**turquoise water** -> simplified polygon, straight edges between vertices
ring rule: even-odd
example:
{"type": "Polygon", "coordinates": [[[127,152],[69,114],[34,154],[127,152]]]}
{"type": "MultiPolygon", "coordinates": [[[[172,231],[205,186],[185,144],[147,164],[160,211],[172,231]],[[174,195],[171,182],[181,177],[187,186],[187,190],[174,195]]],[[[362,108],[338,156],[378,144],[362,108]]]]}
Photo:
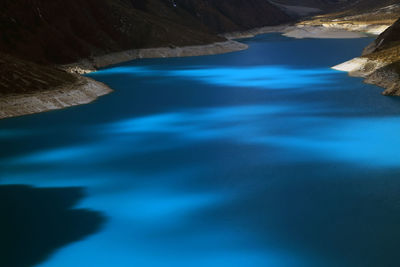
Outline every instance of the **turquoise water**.
{"type": "Polygon", "coordinates": [[[0,258],[0,266],[74,267],[79,266],[201,267],[332,266],[399,266],[400,227],[400,99],[380,96],[381,89],[328,68],[358,55],[372,39],[334,40],[297,40],[270,34],[243,41],[251,45],[249,50],[224,55],[184,58],[140,60],[106,69],[89,75],[114,87],[115,92],[89,105],[0,121],[0,191],[14,200],[0,206],[3,221],[0,225],[8,235],[0,250],[14,253],[17,257],[0,258]],[[27,244],[34,234],[39,243],[27,244]],[[27,254],[34,248],[36,257],[27,254]],[[10,217],[19,223],[7,223],[10,217]]]}

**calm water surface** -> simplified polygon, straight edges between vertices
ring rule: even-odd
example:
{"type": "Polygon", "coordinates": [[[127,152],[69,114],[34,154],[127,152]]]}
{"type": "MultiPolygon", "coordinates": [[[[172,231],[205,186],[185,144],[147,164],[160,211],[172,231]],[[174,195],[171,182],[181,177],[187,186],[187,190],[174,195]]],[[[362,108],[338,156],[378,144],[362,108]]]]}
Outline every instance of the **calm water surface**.
{"type": "MultiPolygon", "coordinates": [[[[8,193],[13,188],[7,185],[30,185],[24,188],[43,196],[42,190],[79,190],[81,195],[56,194],[31,205],[41,213],[34,219],[35,231],[43,224],[53,226],[51,237],[45,227],[40,240],[54,240],[40,252],[43,256],[24,265],[35,264],[40,267],[112,266],[125,267],[176,267],[357,266],[400,266],[400,137],[400,98],[380,97],[381,89],[328,68],[358,55],[372,39],[336,40],[297,40],[270,34],[247,40],[250,50],[223,55],[187,58],[139,60],[90,74],[92,78],[105,82],[115,89],[114,93],[88,105],[47,113],[0,121],[0,182],[8,193]],[[60,210],[67,212],[86,212],[98,216],[97,229],[89,229],[95,222],[77,217],[63,223],[56,219],[60,210]],[[80,228],[73,238],[64,230],[80,228]],[[54,197],[65,204],[53,208],[54,197]]],[[[12,231],[25,229],[26,235],[17,236],[22,242],[31,238],[28,230],[32,222],[28,220],[12,231]]],[[[26,249],[10,246],[18,256],[25,257],[26,249]]],[[[15,259],[9,259],[9,266],[17,266],[15,259]]],[[[25,194],[21,194],[20,201],[25,203],[25,194]]]]}

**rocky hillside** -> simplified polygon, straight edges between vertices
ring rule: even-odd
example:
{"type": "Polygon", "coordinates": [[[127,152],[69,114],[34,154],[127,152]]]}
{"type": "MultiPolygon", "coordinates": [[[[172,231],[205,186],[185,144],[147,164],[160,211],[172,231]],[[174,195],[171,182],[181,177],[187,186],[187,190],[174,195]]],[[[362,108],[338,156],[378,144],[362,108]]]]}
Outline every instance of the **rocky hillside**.
{"type": "Polygon", "coordinates": [[[331,11],[334,9],[338,8],[345,5],[348,2],[353,0],[271,0],[271,2],[287,5],[294,6],[302,6],[307,7],[318,8],[322,10],[331,11]]]}
{"type": "MultiPolygon", "coordinates": [[[[400,19],[384,32],[370,45],[364,50],[363,54],[366,55],[379,52],[381,51],[388,50],[392,48],[400,46],[400,19]]],[[[398,56],[398,53],[393,53],[393,56],[398,56]]],[[[395,49],[393,52],[397,51],[395,49]]]]}
{"type": "Polygon", "coordinates": [[[375,69],[373,73],[368,76],[366,81],[372,83],[379,85],[386,88],[385,95],[396,95],[400,96],[400,18],[389,28],[383,33],[369,46],[364,50],[363,57],[373,62],[379,62],[385,66],[375,69]]]}
{"type": "Polygon", "coordinates": [[[378,35],[381,33],[394,23],[400,15],[400,0],[348,0],[342,5],[338,5],[339,8],[335,11],[320,15],[314,17],[301,23],[302,25],[315,26],[321,26],[342,29],[353,31],[367,32],[368,33],[378,35]]]}
{"type": "Polygon", "coordinates": [[[103,66],[139,57],[150,57],[156,55],[190,55],[219,53],[244,49],[246,46],[233,41],[226,40],[220,33],[246,30],[250,28],[280,24],[293,19],[278,7],[265,0],[88,0],[73,1],[57,0],[1,0],[0,8],[0,118],[22,115],[87,103],[111,91],[104,85],[89,79],[73,75],[63,71],[56,66],[79,62],[97,62],[95,66],[103,66]],[[162,53],[152,48],[163,47],[162,53]],[[175,48],[185,46],[185,49],[175,48]]]}
{"type": "Polygon", "coordinates": [[[44,91],[53,88],[59,87],[67,84],[76,82],[77,78],[76,76],[54,68],[37,64],[32,62],[25,61],[5,54],[0,53],[0,95],[9,94],[22,94],[34,91],[44,91]]]}
{"type": "Polygon", "coordinates": [[[390,27],[384,32],[370,45],[365,49],[362,56],[334,67],[335,69],[347,71],[353,76],[364,77],[366,82],[380,86],[385,88],[384,95],[393,95],[400,96],[400,18],[390,27]]]}
{"type": "Polygon", "coordinates": [[[215,33],[243,30],[254,27],[279,24],[287,21],[291,18],[277,7],[264,0],[109,0],[87,0],[75,1],[53,0],[2,0],[0,4],[0,52],[40,63],[62,64],[74,62],[80,59],[129,49],[166,46],[179,46],[205,44],[224,40],[215,33]]]}
{"type": "Polygon", "coordinates": [[[0,119],[58,109],[91,102],[100,96],[112,92],[106,85],[88,78],[70,74],[56,68],[37,64],[23,60],[4,54],[0,53],[0,119]]]}

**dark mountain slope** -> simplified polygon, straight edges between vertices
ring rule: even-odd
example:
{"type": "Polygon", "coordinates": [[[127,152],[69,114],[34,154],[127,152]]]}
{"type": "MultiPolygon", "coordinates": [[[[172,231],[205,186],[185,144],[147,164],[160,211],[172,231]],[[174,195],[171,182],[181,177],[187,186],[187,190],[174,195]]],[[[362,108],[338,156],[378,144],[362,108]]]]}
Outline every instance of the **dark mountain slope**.
{"type": "Polygon", "coordinates": [[[355,22],[359,21],[360,22],[385,22],[389,21],[393,22],[400,14],[400,0],[378,0],[380,1],[372,0],[349,0],[346,4],[342,5],[340,9],[335,13],[329,14],[325,17],[328,19],[338,19],[351,21],[355,22]]]}
{"type": "Polygon", "coordinates": [[[336,69],[348,71],[350,75],[365,78],[366,82],[380,86],[386,89],[383,93],[385,95],[393,95],[400,96],[400,19],[385,31],[370,45],[364,50],[362,57],[354,59],[334,67],[336,69]]]}
{"type": "Polygon", "coordinates": [[[241,0],[176,0],[177,6],[181,7],[197,18],[210,29],[219,32],[226,32],[244,30],[267,25],[276,25],[290,20],[290,17],[277,7],[264,0],[249,0],[245,1],[241,0]]]}
{"type": "Polygon", "coordinates": [[[370,46],[365,49],[364,54],[369,54],[400,46],[400,19],[399,19],[389,28],[378,37],[370,46]]]}
{"type": "Polygon", "coordinates": [[[21,94],[36,91],[47,90],[67,84],[76,82],[77,78],[76,76],[57,69],[22,60],[16,58],[11,56],[0,53],[0,96],[6,94],[21,94]]]}
{"type": "Polygon", "coordinates": [[[282,4],[296,6],[301,6],[319,8],[328,11],[337,7],[344,6],[347,2],[348,1],[328,0],[272,0],[272,2],[282,4]]]}
{"type": "Polygon", "coordinates": [[[156,17],[133,7],[129,1],[121,1],[93,0],[69,1],[55,0],[49,1],[14,0],[2,2],[0,7],[1,13],[0,29],[2,36],[0,43],[0,50],[20,57],[42,63],[64,63],[71,62],[94,55],[127,49],[175,44],[176,45],[199,44],[217,41],[221,39],[206,32],[199,23],[190,21],[189,26],[197,31],[160,17],[156,17]]]}
{"type": "Polygon", "coordinates": [[[389,6],[395,4],[400,4],[400,0],[363,0],[348,0],[346,5],[342,8],[345,9],[350,13],[352,12],[356,13],[357,12],[368,12],[374,9],[376,9],[389,6]]]}
{"type": "Polygon", "coordinates": [[[3,0],[0,4],[0,51],[19,57],[41,63],[52,63],[61,64],[73,62],[83,58],[124,50],[138,48],[168,46],[172,45],[179,46],[210,43],[223,40],[214,33],[221,32],[242,30],[254,27],[277,24],[290,20],[286,14],[265,0],[222,0],[218,1],[208,0],[97,0],[68,1],[58,0],[3,0]]]}
{"type": "Polygon", "coordinates": [[[384,32],[365,50],[363,56],[374,62],[381,62],[385,65],[377,69],[367,78],[367,82],[376,84],[386,88],[385,95],[400,95],[400,19],[384,32]]]}

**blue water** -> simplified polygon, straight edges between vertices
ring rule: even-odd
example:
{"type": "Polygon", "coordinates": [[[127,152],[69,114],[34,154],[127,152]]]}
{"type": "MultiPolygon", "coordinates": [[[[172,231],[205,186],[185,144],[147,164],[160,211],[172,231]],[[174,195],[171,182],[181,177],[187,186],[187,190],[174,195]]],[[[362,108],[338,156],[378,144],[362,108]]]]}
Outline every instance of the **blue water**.
{"type": "Polygon", "coordinates": [[[83,188],[86,194],[74,208],[97,212],[106,218],[100,230],[55,248],[37,266],[42,267],[109,266],[128,267],[181,267],[352,266],[400,266],[400,137],[400,99],[380,96],[382,89],[328,68],[358,55],[372,39],[332,40],[297,40],[270,34],[246,40],[250,50],[222,55],[184,58],[138,60],[94,73],[89,76],[109,84],[116,91],[89,105],[0,121],[0,183],[54,188],[75,187],[83,188]]]}

